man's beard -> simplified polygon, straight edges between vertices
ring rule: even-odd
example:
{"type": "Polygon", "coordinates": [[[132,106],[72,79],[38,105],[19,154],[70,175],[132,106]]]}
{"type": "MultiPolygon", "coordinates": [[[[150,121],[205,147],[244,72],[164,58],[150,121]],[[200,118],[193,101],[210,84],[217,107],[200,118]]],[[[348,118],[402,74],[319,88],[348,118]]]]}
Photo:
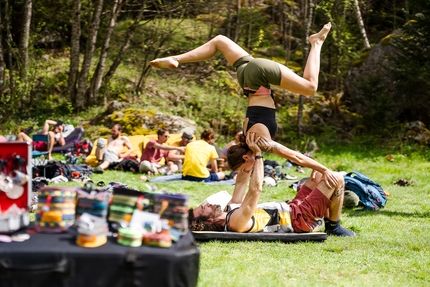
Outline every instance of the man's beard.
{"type": "Polygon", "coordinates": [[[223,212],[220,205],[216,204],[214,210],[213,208],[214,212],[213,214],[215,218],[220,216],[222,213],[223,212]]]}
{"type": "Polygon", "coordinates": [[[115,140],[120,137],[119,136],[119,135],[110,135],[113,137],[111,138],[115,140]]]}

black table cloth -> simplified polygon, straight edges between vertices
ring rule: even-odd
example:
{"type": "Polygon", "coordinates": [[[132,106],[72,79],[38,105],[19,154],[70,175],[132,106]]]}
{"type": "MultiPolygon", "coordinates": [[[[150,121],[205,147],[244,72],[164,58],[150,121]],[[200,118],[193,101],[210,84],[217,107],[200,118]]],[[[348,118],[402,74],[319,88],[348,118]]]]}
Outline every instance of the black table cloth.
{"type": "Polygon", "coordinates": [[[0,243],[0,287],[19,286],[41,286],[45,287],[64,286],[76,287],[81,286],[93,287],[98,286],[114,287],[119,286],[197,286],[200,253],[190,231],[169,248],[161,248],[142,245],[141,247],[126,247],[117,243],[116,238],[110,237],[105,245],[95,248],[84,248],[75,244],[75,234],[71,231],[61,234],[31,234],[31,238],[24,242],[0,243]]]}

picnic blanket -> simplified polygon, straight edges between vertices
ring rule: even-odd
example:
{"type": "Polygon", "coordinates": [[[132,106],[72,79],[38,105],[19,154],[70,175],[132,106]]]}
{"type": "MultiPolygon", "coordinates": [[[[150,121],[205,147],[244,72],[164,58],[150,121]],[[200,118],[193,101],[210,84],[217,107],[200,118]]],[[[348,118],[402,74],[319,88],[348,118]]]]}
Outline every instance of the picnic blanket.
{"type": "MultiPolygon", "coordinates": [[[[167,182],[176,181],[183,181],[182,176],[183,175],[179,173],[179,174],[168,175],[162,176],[158,176],[151,179],[149,181],[153,183],[167,182]]],[[[236,181],[236,179],[226,179],[228,180],[224,180],[209,182],[204,182],[205,184],[216,185],[235,185],[236,181]]]]}

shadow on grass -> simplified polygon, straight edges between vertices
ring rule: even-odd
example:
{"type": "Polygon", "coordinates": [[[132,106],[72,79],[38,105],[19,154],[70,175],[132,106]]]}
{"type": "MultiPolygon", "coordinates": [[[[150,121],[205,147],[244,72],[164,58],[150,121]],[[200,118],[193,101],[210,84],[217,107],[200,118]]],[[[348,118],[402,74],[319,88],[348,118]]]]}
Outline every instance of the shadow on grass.
{"type": "Polygon", "coordinates": [[[377,211],[368,211],[370,210],[363,211],[359,209],[343,209],[341,213],[346,214],[352,217],[358,217],[377,216],[382,215],[392,217],[399,217],[420,218],[428,218],[430,217],[430,213],[429,211],[421,212],[413,212],[391,211],[382,209],[377,211]]]}

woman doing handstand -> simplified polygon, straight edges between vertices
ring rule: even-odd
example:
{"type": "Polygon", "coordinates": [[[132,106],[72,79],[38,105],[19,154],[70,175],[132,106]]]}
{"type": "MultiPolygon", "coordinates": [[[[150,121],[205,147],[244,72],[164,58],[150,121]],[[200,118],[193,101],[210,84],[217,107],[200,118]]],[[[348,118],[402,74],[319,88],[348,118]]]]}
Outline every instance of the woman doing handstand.
{"type": "MultiPolygon", "coordinates": [[[[176,69],[180,63],[197,62],[212,58],[217,51],[221,52],[230,65],[234,67],[237,73],[238,81],[248,98],[248,105],[243,129],[244,133],[253,132],[260,136],[259,145],[262,151],[274,153],[280,156],[291,160],[298,164],[313,169],[313,173],[310,177],[315,178],[314,172],[318,171],[322,174],[322,178],[329,187],[336,186],[337,180],[332,171],[315,161],[272,140],[278,129],[275,116],[276,110],[270,84],[277,85],[292,92],[308,96],[316,92],[318,85],[318,79],[320,67],[320,58],[321,48],[331,28],[331,23],[327,23],[318,33],[311,35],[308,39],[311,47],[302,78],[283,65],[267,59],[254,58],[237,44],[225,36],[219,35],[196,49],[179,55],[156,59],[150,62],[151,67],[176,69]]],[[[231,147],[228,151],[228,163],[231,169],[241,172],[249,173],[254,162],[251,151],[246,144],[244,135],[240,144],[231,147]]]]}

